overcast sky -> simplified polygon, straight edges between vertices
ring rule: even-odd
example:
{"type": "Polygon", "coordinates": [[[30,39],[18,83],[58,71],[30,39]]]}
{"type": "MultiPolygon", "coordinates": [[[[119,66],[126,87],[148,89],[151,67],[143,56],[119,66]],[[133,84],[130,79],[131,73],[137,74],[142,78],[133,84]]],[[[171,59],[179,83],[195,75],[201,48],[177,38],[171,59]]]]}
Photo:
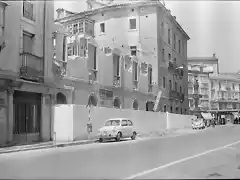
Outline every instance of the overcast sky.
{"type": "MultiPolygon", "coordinates": [[[[193,2],[189,1],[166,1],[166,7],[171,10],[172,15],[176,16],[179,23],[188,34],[191,38],[188,42],[188,57],[207,56],[212,56],[213,53],[216,53],[216,55],[219,59],[220,65],[220,72],[235,72],[240,70],[240,2],[236,1],[194,1],[193,2]]],[[[71,11],[79,12],[85,10],[85,0],[79,0],[75,1],[73,0],[65,1],[59,0],[55,2],[55,10],[58,8],[64,8],[71,11]]]]}

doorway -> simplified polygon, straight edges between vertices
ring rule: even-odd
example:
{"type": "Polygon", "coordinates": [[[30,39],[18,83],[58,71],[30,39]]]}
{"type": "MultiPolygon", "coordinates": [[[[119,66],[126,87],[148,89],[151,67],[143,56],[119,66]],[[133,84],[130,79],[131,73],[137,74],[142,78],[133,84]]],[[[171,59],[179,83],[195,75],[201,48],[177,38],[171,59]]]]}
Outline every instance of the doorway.
{"type": "Polygon", "coordinates": [[[41,94],[37,93],[24,92],[20,91],[15,91],[14,94],[14,120],[13,135],[13,139],[16,143],[25,144],[36,142],[40,140],[40,132],[41,112],[41,94]]]}

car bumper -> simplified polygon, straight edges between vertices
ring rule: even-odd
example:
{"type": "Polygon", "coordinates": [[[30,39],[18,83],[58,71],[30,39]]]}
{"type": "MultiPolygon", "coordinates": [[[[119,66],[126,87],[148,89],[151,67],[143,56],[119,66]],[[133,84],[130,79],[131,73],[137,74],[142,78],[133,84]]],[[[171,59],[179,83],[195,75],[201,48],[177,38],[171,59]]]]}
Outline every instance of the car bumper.
{"type": "Polygon", "coordinates": [[[99,138],[104,139],[111,139],[116,138],[117,134],[115,133],[108,133],[106,134],[101,134],[100,133],[99,138]]]}

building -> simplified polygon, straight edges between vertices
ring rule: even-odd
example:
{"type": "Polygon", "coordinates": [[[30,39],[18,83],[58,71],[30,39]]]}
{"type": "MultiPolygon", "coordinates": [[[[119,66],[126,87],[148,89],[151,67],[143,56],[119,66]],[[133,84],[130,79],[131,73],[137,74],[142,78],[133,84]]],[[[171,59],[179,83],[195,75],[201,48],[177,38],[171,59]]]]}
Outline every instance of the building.
{"type": "MultiPolygon", "coordinates": [[[[136,1],[119,4],[117,1],[99,2],[91,0],[87,1],[88,11],[77,13],[73,15],[64,9],[58,9],[58,18],[55,22],[63,25],[67,30],[66,43],[67,53],[67,70],[65,79],[78,79],[79,87],[75,84],[74,103],[79,104],[87,104],[89,98],[94,96],[95,101],[95,105],[106,107],[115,107],[129,109],[135,109],[151,111],[159,89],[163,91],[158,111],[167,111],[175,113],[188,113],[187,72],[187,42],[189,38],[185,31],[183,30],[169,10],[159,1],[136,1]]],[[[63,42],[63,35],[59,42],[63,42]]]]}
{"type": "Polygon", "coordinates": [[[211,92],[210,75],[215,75],[219,74],[219,69],[218,58],[217,58],[214,53],[212,57],[189,57],[188,60],[188,85],[189,103],[189,107],[191,111],[195,108],[194,101],[193,97],[194,91],[193,92],[195,80],[198,80],[199,86],[199,91],[198,93],[202,96],[199,101],[199,106],[200,110],[205,111],[210,110],[210,94],[211,92]]]}
{"type": "Polygon", "coordinates": [[[23,1],[0,1],[0,120],[0,145],[22,143],[28,143],[38,141],[49,141],[52,136],[51,109],[56,100],[58,89],[53,82],[55,78],[52,69],[52,27],[54,21],[53,16],[53,1],[23,1]]]}

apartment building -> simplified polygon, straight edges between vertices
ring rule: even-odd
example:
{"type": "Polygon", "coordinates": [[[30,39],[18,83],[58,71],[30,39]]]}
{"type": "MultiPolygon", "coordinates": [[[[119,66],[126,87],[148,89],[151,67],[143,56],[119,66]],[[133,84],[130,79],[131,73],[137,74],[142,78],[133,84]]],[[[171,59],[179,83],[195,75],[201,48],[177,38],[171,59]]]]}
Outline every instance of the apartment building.
{"type": "Polygon", "coordinates": [[[219,74],[219,68],[218,59],[214,53],[212,57],[189,57],[188,60],[188,85],[189,103],[189,107],[192,111],[195,107],[194,98],[193,100],[194,88],[194,84],[196,80],[198,81],[199,85],[199,90],[198,94],[202,95],[201,96],[199,100],[199,106],[200,110],[205,111],[210,110],[210,95],[211,91],[210,76],[219,74]]]}
{"type": "MultiPolygon", "coordinates": [[[[107,7],[103,2],[100,3],[92,0],[87,2],[89,8],[86,12],[75,13],[74,15],[63,9],[58,9],[58,18],[55,22],[62,24],[67,30],[66,40],[67,58],[66,78],[71,79],[77,79],[79,83],[75,84],[74,103],[79,104],[87,104],[90,99],[94,99],[95,105],[99,106],[152,111],[153,107],[159,89],[163,91],[158,110],[159,111],[167,111],[175,113],[187,113],[188,109],[187,78],[187,41],[189,37],[176,20],[160,1],[138,1],[122,3],[117,3],[113,1],[107,3],[107,7]]],[[[62,43],[64,37],[58,41],[62,43]]]]}
{"type": "Polygon", "coordinates": [[[53,1],[25,1],[0,1],[0,117],[1,121],[0,132],[0,145],[11,143],[29,143],[37,141],[46,141],[50,140],[52,136],[51,111],[51,107],[55,102],[57,89],[54,83],[54,75],[52,71],[52,25],[54,21],[53,16],[53,1]]]}
{"type": "Polygon", "coordinates": [[[214,111],[222,111],[220,112],[229,111],[239,111],[240,105],[240,76],[236,73],[223,73],[218,75],[212,76],[210,76],[211,87],[210,102],[210,109],[214,111]]]}

